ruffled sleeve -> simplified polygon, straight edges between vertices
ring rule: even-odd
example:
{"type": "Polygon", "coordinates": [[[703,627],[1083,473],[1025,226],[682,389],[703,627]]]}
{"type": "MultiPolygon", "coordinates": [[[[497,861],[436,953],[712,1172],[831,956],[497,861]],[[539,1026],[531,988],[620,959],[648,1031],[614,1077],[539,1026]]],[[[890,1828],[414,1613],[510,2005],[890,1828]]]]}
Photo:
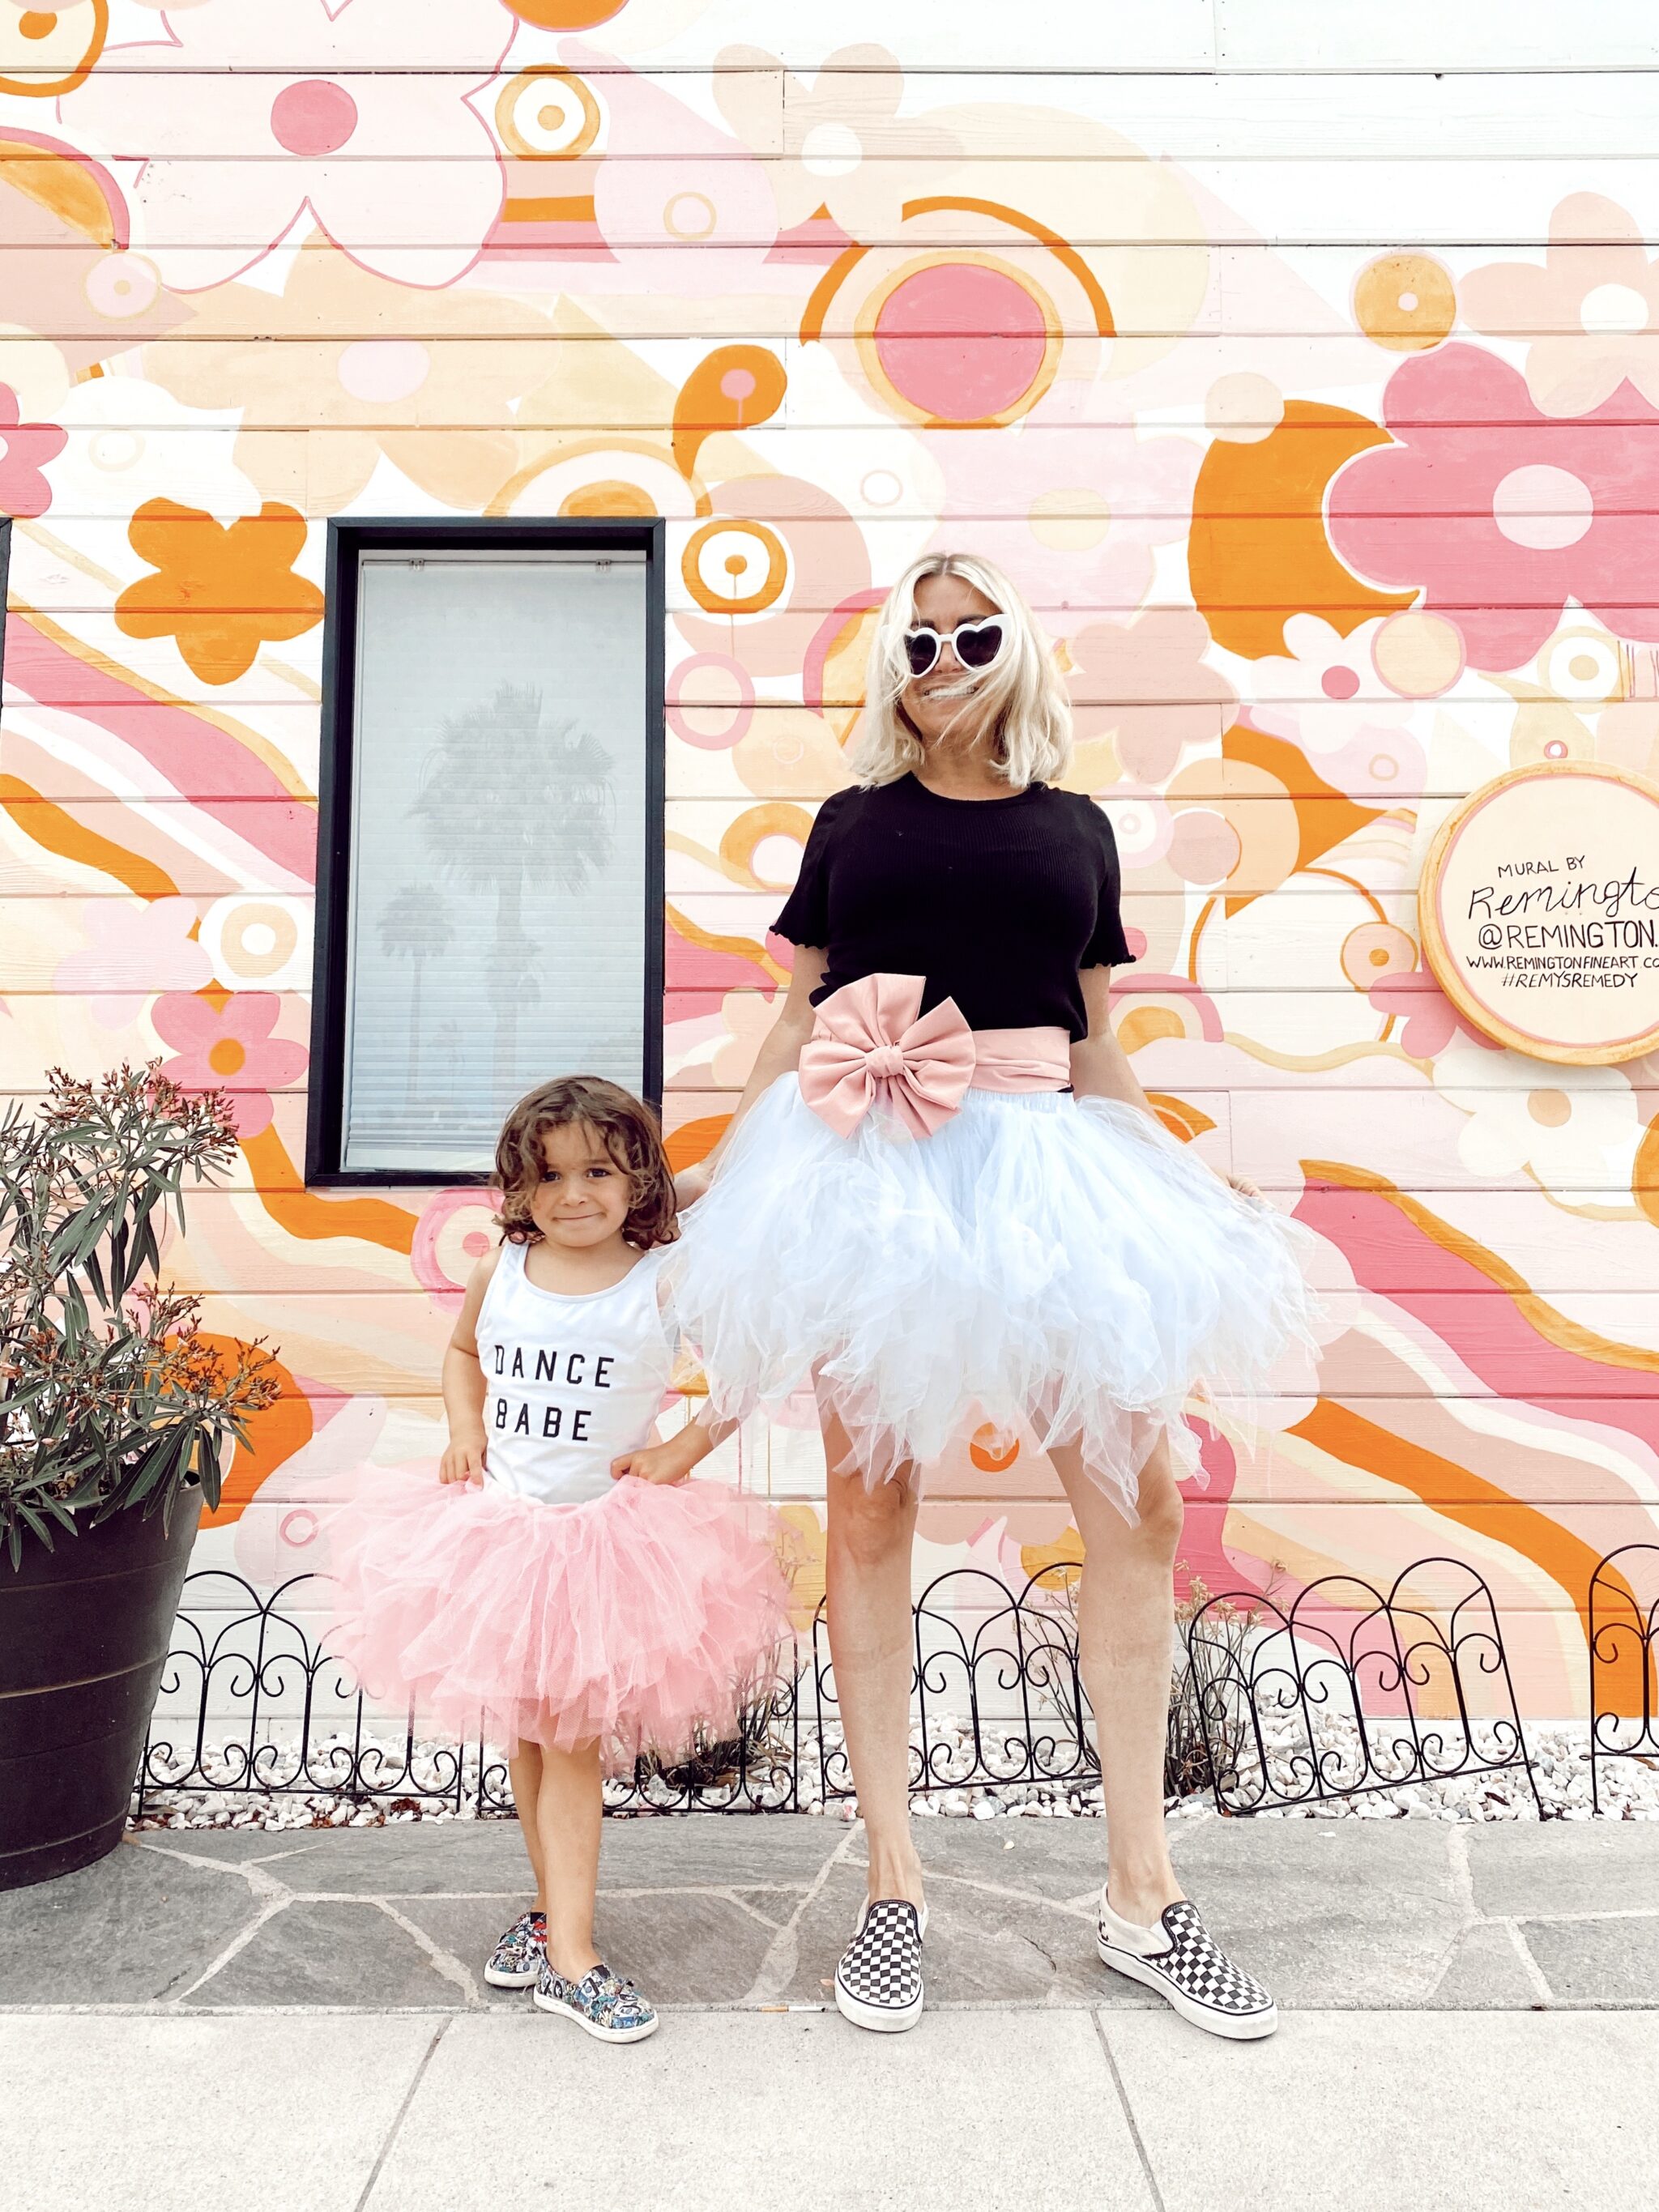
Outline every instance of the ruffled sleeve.
{"type": "Polygon", "coordinates": [[[1128,945],[1121,919],[1121,866],[1111,823],[1103,809],[1091,800],[1085,799],[1091,834],[1098,845],[1101,876],[1095,927],[1079,963],[1080,969],[1133,964],[1134,957],[1128,945]]]}
{"type": "Polygon", "coordinates": [[[825,951],[830,945],[830,884],[831,855],[837,819],[853,793],[850,788],[833,794],[821,804],[808,836],[798,878],[772,929],[775,933],[799,947],[825,951]]]}

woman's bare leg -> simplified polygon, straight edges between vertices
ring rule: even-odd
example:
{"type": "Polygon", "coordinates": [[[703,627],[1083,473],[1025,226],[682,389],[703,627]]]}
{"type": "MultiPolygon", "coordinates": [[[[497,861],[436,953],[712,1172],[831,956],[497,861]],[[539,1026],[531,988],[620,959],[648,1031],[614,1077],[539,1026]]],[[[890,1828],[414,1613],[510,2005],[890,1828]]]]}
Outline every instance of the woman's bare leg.
{"type": "Polygon", "coordinates": [[[593,1917],[598,1880],[603,1802],[599,1748],[592,1743],[567,1753],[544,1748],[536,1823],[542,1856],[547,1924],[547,1956],[553,1971],[575,1981],[599,1961],[593,1943],[593,1917]]]}
{"type": "Polygon", "coordinates": [[[1137,1925],[1154,1925],[1164,1908],[1183,1894],[1170,1862],[1164,1820],[1163,1774],[1173,1652],[1173,1566],[1182,1525],[1183,1509],[1165,1431],[1150,1454],[1139,1476],[1139,1525],[1131,1528],[1087,1471],[1077,1447],[1054,1449],[1050,1455],[1066,1492],[1085,1551],[1078,1612],[1081,1671],[1094,1712],[1108,1834],[1108,1896],[1114,1911],[1137,1925]]]}
{"type": "Polygon", "coordinates": [[[538,1806],[543,1771],[543,1753],[540,1745],[528,1741],[522,1742],[508,1762],[509,1778],[522,1835],[535,1879],[534,1908],[544,1911],[546,1905],[544,1871],[538,1826],[538,1806]]]}
{"type": "Polygon", "coordinates": [[[912,1838],[908,1802],[909,1720],[914,1635],[911,1608],[911,1556],[918,1498],[912,1485],[896,1479],[868,1488],[856,1471],[845,1431],[832,1414],[823,1414],[828,1492],[826,1580],[830,1638],[847,1749],[867,1839],[869,1895],[922,1903],[922,1871],[912,1838]]]}

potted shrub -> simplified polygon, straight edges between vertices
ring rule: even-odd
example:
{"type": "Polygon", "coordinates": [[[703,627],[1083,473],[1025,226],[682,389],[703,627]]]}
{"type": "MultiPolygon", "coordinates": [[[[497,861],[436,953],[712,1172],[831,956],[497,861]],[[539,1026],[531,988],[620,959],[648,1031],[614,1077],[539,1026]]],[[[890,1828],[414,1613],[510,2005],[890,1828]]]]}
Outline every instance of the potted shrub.
{"type": "Polygon", "coordinates": [[[185,1095],[149,1065],[88,1083],[52,1070],[44,1099],[32,1113],[15,1103],[0,1121],[0,1889],[42,1880],[91,1863],[119,1839],[203,1502],[215,1506],[228,1446],[278,1394],[273,1364],[255,1344],[221,1350],[198,1332],[200,1302],[160,1284],[158,1231],[173,1210],[182,1228],[185,1184],[222,1176],[236,1152],[236,1134],[223,1094],[185,1095]]]}

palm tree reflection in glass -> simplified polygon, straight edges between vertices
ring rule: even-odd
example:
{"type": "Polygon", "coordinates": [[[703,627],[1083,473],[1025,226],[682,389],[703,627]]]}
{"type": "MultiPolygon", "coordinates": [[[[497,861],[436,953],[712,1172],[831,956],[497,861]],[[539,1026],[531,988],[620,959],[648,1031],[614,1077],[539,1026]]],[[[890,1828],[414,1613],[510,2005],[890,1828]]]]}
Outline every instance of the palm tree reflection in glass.
{"type": "Polygon", "coordinates": [[[410,884],[398,890],[381,913],[377,927],[381,952],[391,959],[408,959],[411,966],[408,1053],[405,1066],[405,1102],[413,1115],[421,1106],[422,1015],[422,973],[426,960],[443,956],[450,948],[455,933],[447,905],[440,893],[410,884]]]}
{"type": "Polygon", "coordinates": [[[494,1019],[493,1110],[501,1112],[526,1085],[517,1062],[519,1016],[538,1003],[538,945],[523,924],[526,886],[542,878],[568,896],[579,895],[611,861],[616,813],[612,755],[572,720],[544,729],[542,692],[533,686],[501,684],[487,708],[445,720],[410,809],[440,877],[469,891],[489,890],[495,897],[495,933],[485,994],[494,1019]]]}

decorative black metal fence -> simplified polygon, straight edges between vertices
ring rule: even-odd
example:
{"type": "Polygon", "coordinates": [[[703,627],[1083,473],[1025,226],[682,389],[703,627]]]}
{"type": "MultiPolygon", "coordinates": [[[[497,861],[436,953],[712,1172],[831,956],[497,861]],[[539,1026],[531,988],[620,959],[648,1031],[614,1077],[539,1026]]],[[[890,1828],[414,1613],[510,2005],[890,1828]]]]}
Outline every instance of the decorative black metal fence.
{"type": "Polygon", "coordinates": [[[1188,1632],[1188,1683],[1198,1710],[1217,1807],[1235,1814],[1521,1768],[1542,1813],[1493,1600],[1485,1580],[1459,1560],[1429,1557],[1402,1571],[1385,1594],[1358,1577],[1329,1576],[1305,1587],[1286,1609],[1266,1597],[1213,1597],[1195,1613],[1188,1632]]]}
{"type": "MultiPolygon", "coordinates": [[[[1419,1783],[1520,1770],[1542,1811],[1491,1589],[1462,1561],[1431,1557],[1405,1569],[1385,1593],[1357,1577],[1326,1577],[1285,1607],[1253,1592],[1207,1597],[1186,1626],[1186,1655],[1172,1699],[1166,1785],[1173,1796],[1203,1786],[1230,1814],[1310,1804],[1419,1783]]],[[[506,1761],[487,1744],[435,1741],[376,1711],[327,1645],[323,1578],[301,1575],[263,1597],[240,1576],[210,1569],[190,1577],[137,1787],[141,1812],[161,1792],[210,1790],[512,1813],[506,1761]]],[[[1061,1562],[1017,1589],[981,1568],[952,1569],[927,1586],[914,1607],[912,1795],[1033,1784],[1087,1793],[1099,1783],[1077,1645],[1075,1569],[1061,1562]]],[[[823,1605],[794,1660],[748,1707],[730,1741],[701,1743],[674,1764],[645,1759],[606,1792],[612,1810],[789,1811],[853,1796],[823,1605]]],[[[1632,1546],[1601,1562],[1591,1589],[1592,1777],[1597,1757],[1659,1754],[1659,1702],[1650,1693],[1659,1650],[1659,1584],[1644,1612],[1620,1563],[1636,1552],[1659,1564],[1659,1546],[1632,1546]],[[1617,1706],[1607,1702],[1614,1674],[1626,1686],[1617,1706]],[[1640,1676],[1640,1710],[1632,1715],[1631,1682],[1640,1676]]]]}
{"type": "MultiPolygon", "coordinates": [[[[1098,1780],[1098,1765],[1088,1735],[1089,1706],[1081,1681],[1073,1607],[1077,1569],[1061,1564],[1033,1575],[1018,1593],[994,1572],[975,1568],[949,1570],[928,1584],[913,1607],[913,1707],[919,1718],[910,1752],[911,1796],[974,1787],[1042,1783],[1089,1786],[1098,1780]]],[[[825,1802],[849,1799],[854,1795],[847,1755],[838,1733],[839,1708],[823,1603],[813,1620],[809,1662],[801,1674],[816,1725],[820,1787],[825,1802]]]]}
{"type": "Polygon", "coordinates": [[[1601,1810],[1600,1766],[1607,1759],[1636,1758],[1659,1764],[1659,1696],[1655,1693],[1659,1671],[1659,1544],[1633,1543],[1615,1549],[1600,1561],[1590,1579],[1587,1628],[1589,1671],[1590,1757],[1592,1810],[1601,1810]]]}

